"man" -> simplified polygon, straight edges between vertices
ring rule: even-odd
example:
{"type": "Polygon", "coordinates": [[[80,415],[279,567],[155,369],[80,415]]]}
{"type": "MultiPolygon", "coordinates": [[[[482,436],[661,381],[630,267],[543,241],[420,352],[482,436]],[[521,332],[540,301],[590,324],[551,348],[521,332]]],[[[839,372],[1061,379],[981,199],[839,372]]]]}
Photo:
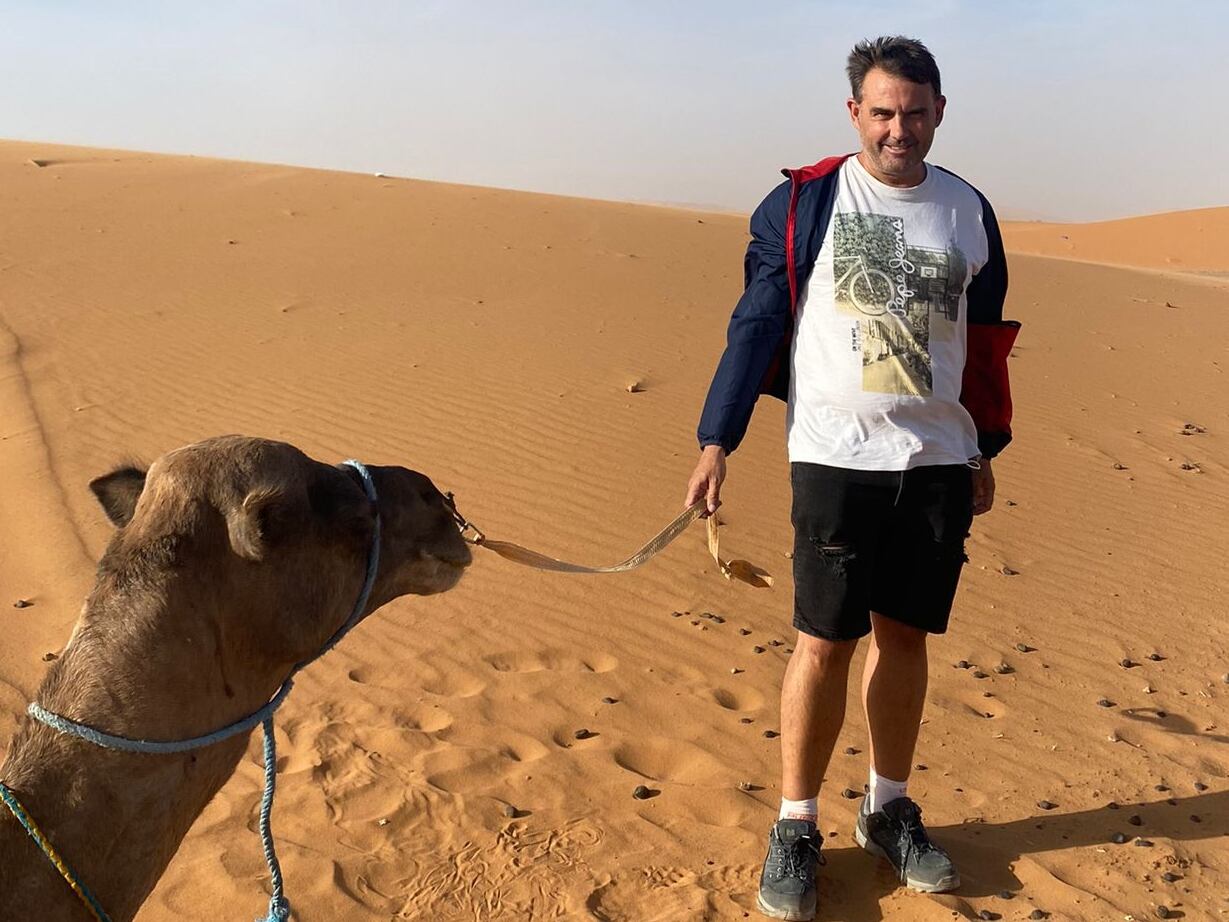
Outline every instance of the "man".
{"type": "Polygon", "coordinates": [[[930,840],[907,787],[927,686],[927,634],[946,631],[972,516],[991,509],[995,488],[990,459],[1011,440],[1006,361],[1019,324],[1001,319],[1008,274],[992,207],[972,185],[924,161],[945,109],[936,62],[922,43],[897,36],[858,43],[848,58],[849,114],[862,142],[860,152],[796,171],[764,200],[751,219],[752,239],[745,259],[746,287],[730,322],[727,341],[698,426],[702,455],[688,486],[686,505],[706,499],[708,515],[717,509],[727,456],[740,443],[761,390],[785,399],[793,497],[795,603],[794,624],[799,633],[782,688],[782,807],[771,833],[759,891],[759,908],[773,919],[810,920],[816,911],[815,869],[822,839],[817,830],[817,795],[844,717],[849,664],[860,636],[872,635],[861,689],[871,743],[869,785],[854,832],[860,846],[890,861],[907,887],[930,892],[954,890],[960,878],[948,855],[930,840]]]}

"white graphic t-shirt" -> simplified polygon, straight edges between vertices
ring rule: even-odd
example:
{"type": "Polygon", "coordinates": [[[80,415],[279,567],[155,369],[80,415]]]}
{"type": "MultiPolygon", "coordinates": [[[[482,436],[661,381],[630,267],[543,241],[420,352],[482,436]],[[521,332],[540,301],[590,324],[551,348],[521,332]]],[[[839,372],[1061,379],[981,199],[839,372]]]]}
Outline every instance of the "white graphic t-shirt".
{"type": "Polygon", "coordinates": [[[966,287],[989,257],[981,201],[971,186],[956,177],[928,165],[924,181],[911,189],[889,186],[872,177],[853,156],[840,169],[833,214],[814,269],[800,293],[793,345],[787,425],[789,460],[864,470],[903,470],[925,465],[962,464],[979,454],[973,420],[959,402],[966,349],[966,287]]]}

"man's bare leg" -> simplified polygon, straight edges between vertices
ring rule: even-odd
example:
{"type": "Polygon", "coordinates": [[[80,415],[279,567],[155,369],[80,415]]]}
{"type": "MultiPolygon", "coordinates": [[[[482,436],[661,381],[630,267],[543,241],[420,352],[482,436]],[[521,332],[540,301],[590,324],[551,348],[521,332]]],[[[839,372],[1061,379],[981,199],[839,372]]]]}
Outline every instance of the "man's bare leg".
{"type": "Polygon", "coordinates": [[[927,633],[872,612],[872,640],[863,677],[863,700],[871,743],[872,784],[871,792],[859,813],[854,839],[869,851],[887,859],[909,888],[925,892],[947,892],[960,886],[960,877],[948,854],[930,840],[921,823],[921,810],[906,794],[905,784],[910,774],[927,688],[927,633]]]}
{"type": "Polygon", "coordinates": [[[872,611],[872,639],[863,674],[862,694],[870,741],[871,765],[879,776],[904,783],[909,777],[928,685],[927,634],[923,630],[909,626],[872,611]]]}
{"type": "Polygon", "coordinates": [[[791,800],[804,800],[815,797],[819,789],[844,719],[849,666],[858,641],[832,641],[814,637],[800,632],[784,676],[781,698],[782,747],[782,797],[791,800]]]}

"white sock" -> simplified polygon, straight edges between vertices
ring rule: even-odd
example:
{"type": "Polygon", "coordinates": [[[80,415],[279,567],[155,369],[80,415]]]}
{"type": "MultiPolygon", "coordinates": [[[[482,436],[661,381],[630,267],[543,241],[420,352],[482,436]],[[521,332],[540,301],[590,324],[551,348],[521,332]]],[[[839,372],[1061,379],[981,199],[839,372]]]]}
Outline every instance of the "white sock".
{"type": "Polygon", "coordinates": [[[779,819],[792,819],[809,821],[813,823],[817,822],[817,798],[813,797],[808,799],[796,801],[782,798],[779,815],[779,819]]]}
{"type": "Polygon", "coordinates": [[[868,812],[874,812],[880,810],[886,804],[898,798],[906,796],[907,781],[895,781],[878,775],[872,766],[869,772],[868,812]]]}

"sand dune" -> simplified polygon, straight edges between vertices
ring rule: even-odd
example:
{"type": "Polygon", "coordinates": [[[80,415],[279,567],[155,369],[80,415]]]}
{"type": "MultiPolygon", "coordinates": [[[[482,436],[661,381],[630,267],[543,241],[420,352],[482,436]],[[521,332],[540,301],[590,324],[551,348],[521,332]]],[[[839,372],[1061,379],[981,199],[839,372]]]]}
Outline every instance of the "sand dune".
{"type": "Polygon", "coordinates": [[[1003,229],[1005,242],[1009,251],[1116,265],[1190,272],[1229,273],[1229,206],[1145,216],[1115,221],[1084,224],[1064,224],[1037,222],[1008,222],[1003,229]]]}
{"type": "MultiPolygon", "coordinates": [[[[584,563],[618,561],[676,514],[694,458],[693,427],[740,283],[746,219],[350,174],[10,142],[0,144],[0,615],[0,749],[74,619],[109,531],[84,484],[111,464],[226,431],[288,439],[316,457],[408,464],[430,474],[488,534],[584,563]]],[[[825,920],[941,920],[986,911],[1021,920],[1037,907],[1063,920],[1145,919],[1162,903],[1192,919],[1220,918],[1229,874],[1229,644],[1223,622],[1229,513],[1228,286],[1224,280],[1059,261],[1051,255],[1153,268],[1224,271],[1225,214],[1217,210],[1062,229],[1030,225],[1007,230],[1014,256],[1009,314],[1025,322],[1014,363],[1017,441],[998,462],[999,506],[977,523],[952,632],[934,642],[931,694],[914,786],[932,828],[958,858],[966,884],[958,894],[930,898],[898,890],[888,870],[854,846],[851,830],[865,773],[865,737],[854,719],[840,741],[820,806],[829,862],[821,873],[825,920]],[[1111,844],[1118,831],[1151,845],[1111,844]]],[[[776,695],[789,648],[790,542],[782,407],[766,402],[729,469],[722,548],[776,577],[771,589],[722,580],[696,527],[645,569],[610,578],[536,574],[482,553],[466,581],[446,596],[394,603],[306,673],[278,720],[281,777],[275,822],[289,893],[302,920],[731,920],[752,917],[762,842],[779,797],[776,695]]],[[[258,742],[194,829],[139,919],[244,918],[263,910],[266,881],[255,829],[260,775],[258,742]]]]}

